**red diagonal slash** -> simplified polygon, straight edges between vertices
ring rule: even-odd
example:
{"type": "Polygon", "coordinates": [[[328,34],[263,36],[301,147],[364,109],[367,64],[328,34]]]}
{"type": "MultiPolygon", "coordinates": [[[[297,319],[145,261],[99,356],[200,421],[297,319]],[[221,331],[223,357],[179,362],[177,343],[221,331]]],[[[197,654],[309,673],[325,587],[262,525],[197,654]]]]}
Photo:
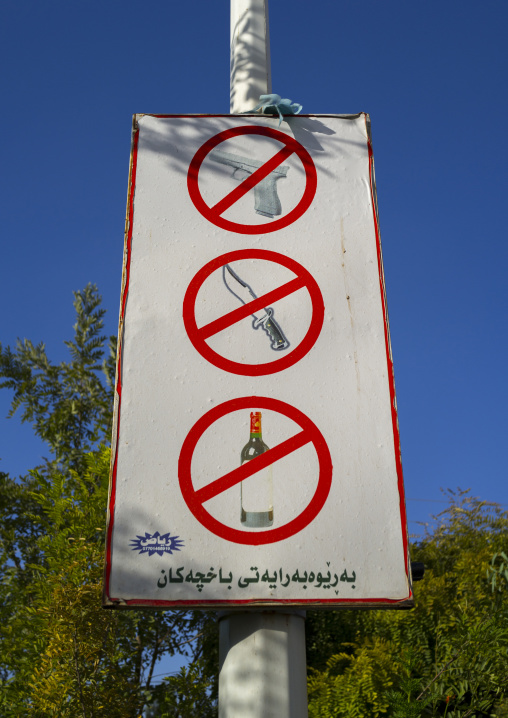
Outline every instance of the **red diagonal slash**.
{"type": "Polygon", "coordinates": [[[213,259],[201,268],[192,279],[185,294],[182,310],[182,316],[187,334],[192,344],[202,357],[221,370],[243,375],[254,376],[273,373],[288,368],[305,356],[315,343],[321,330],[324,316],[324,303],[320,289],[312,275],[301,265],[285,255],[267,250],[250,249],[229,252],[213,259]],[[260,364],[253,364],[234,362],[214,351],[208,343],[209,338],[254,313],[254,314],[289,295],[303,289],[307,290],[312,303],[312,316],[307,333],[300,343],[282,357],[260,364]],[[202,318],[203,326],[199,328],[196,319],[196,303],[199,292],[204,283],[212,273],[226,265],[243,259],[252,260],[266,260],[266,267],[270,261],[289,269],[293,278],[281,286],[251,301],[248,295],[246,304],[242,304],[232,311],[208,323],[206,318],[202,318]]]}
{"type": "Polygon", "coordinates": [[[264,179],[286,159],[295,151],[286,146],[277,153],[270,159],[241,182],[242,183],[228,194],[213,207],[211,208],[214,213],[218,215],[222,214],[257,184],[258,184],[264,179]]]}
{"type": "MultiPolygon", "coordinates": [[[[333,469],[330,452],[323,436],[317,427],[309,418],[295,407],[273,398],[258,396],[248,396],[231,399],[210,409],[191,427],[183,443],[178,461],[178,478],[182,496],[190,512],[206,530],[228,541],[251,546],[272,543],[284,540],[305,528],[318,514],[324,505],[331,487],[333,469]],[[287,523],[261,531],[240,530],[223,523],[206,510],[206,502],[270,465],[307,444],[314,447],[319,464],[318,480],[315,490],[306,507],[287,523]],[[295,435],[257,457],[199,489],[195,488],[191,471],[194,451],[201,438],[219,419],[234,412],[253,408],[275,412],[290,419],[297,424],[295,435]]],[[[314,480],[308,476],[310,484],[314,484],[314,480]]]]}
{"type": "Polygon", "coordinates": [[[244,318],[265,307],[306,286],[306,280],[302,277],[297,277],[292,280],[256,299],[203,326],[199,330],[202,339],[206,339],[215,334],[225,329],[244,318]]]}
{"type": "Polygon", "coordinates": [[[315,196],[317,185],[317,171],[311,156],[307,150],[291,136],[269,127],[248,125],[239,127],[232,127],[209,138],[197,151],[190,163],[187,175],[187,185],[190,198],[196,208],[205,219],[221,229],[242,234],[260,234],[274,232],[287,227],[301,217],[310,206],[315,196]],[[244,135],[262,136],[276,141],[283,146],[276,154],[250,175],[214,206],[210,207],[201,194],[198,181],[199,173],[203,162],[211,151],[223,142],[244,135]],[[262,181],[293,153],[299,158],[305,171],[305,185],[303,194],[297,204],[288,212],[277,219],[271,218],[266,222],[250,224],[230,221],[224,217],[226,210],[262,181]]]}
{"type": "Polygon", "coordinates": [[[244,464],[195,492],[195,498],[203,503],[232,487],[257,472],[281,459],[285,456],[312,441],[312,439],[307,432],[303,431],[290,438],[244,464]]]}

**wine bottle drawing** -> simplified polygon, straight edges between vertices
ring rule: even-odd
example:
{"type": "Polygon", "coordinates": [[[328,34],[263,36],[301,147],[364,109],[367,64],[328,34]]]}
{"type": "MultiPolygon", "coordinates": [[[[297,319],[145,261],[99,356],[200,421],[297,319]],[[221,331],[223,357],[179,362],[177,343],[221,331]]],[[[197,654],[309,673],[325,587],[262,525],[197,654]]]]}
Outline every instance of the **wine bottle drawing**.
{"type": "MultiPolygon", "coordinates": [[[[245,526],[251,528],[261,528],[271,526],[273,522],[273,494],[272,465],[241,482],[241,523],[245,526]]],[[[250,412],[250,439],[241,451],[241,464],[251,460],[270,449],[262,440],[261,412],[250,412]]]]}

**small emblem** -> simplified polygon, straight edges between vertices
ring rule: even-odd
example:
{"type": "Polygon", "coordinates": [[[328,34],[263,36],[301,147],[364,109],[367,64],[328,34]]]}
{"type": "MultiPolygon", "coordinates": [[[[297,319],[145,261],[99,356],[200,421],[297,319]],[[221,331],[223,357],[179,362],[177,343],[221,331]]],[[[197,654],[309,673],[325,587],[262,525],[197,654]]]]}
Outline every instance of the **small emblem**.
{"type": "Polygon", "coordinates": [[[161,557],[165,553],[171,554],[175,551],[179,551],[184,544],[182,540],[177,536],[172,536],[168,533],[161,535],[158,531],[153,534],[145,532],[145,535],[137,535],[136,538],[131,540],[131,550],[139,551],[139,553],[146,553],[150,556],[156,553],[161,557]]]}

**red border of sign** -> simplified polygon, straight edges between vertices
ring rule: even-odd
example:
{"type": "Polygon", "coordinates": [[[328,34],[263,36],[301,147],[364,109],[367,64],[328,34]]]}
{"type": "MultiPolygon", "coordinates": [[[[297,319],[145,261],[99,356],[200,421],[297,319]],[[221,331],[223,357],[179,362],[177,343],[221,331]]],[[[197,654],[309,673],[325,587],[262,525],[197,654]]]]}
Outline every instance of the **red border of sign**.
{"type": "Polygon", "coordinates": [[[247,125],[222,131],[205,142],[198,150],[191,161],[188,172],[187,183],[189,194],[193,203],[202,216],[216,226],[226,230],[244,234],[262,234],[277,231],[290,225],[303,215],[313,201],[317,186],[317,172],[313,161],[308,151],[292,137],[272,128],[247,125]],[[262,224],[252,225],[233,222],[222,217],[205,203],[199,188],[198,177],[202,163],[211,150],[224,141],[244,134],[250,134],[267,136],[283,144],[292,152],[285,153],[287,157],[294,153],[298,156],[304,167],[306,175],[306,184],[304,192],[298,204],[286,215],[273,221],[262,224]]]}
{"type": "MultiPolygon", "coordinates": [[[[127,208],[124,270],[119,327],[119,347],[117,357],[116,402],[113,432],[105,558],[103,604],[105,608],[118,607],[134,608],[138,607],[169,608],[180,608],[184,610],[190,607],[215,608],[226,605],[261,607],[286,605],[291,606],[310,605],[328,607],[342,606],[356,608],[406,607],[413,597],[410,584],[407,596],[402,599],[393,599],[382,597],[359,599],[278,599],[274,601],[260,600],[190,600],[124,599],[110,596],[110,581],[112,565],[112,541],[116,500],[118,446],[121,412],[122,368],[121,364],[123,327],[129,286],[135,194],[139,133],[135,114],[133,131],[127,208]]],[[[392,421],[396,468],[398,480],[400,515],[406,574],[409,578],[409,559],[407,526],[403,480],[393,367],[390,344],[381,247],[377,209],[373,151],[367,126],[369,173],[373,216],[376,240],[381,298],[384,320],[385,343],[392,414],[392,421]]],[[[231,119],[232,115],[150,115],[162,119],[183,119],[224,118],[231,119]]],[[[333,115],[301,115],[298,117],[337,118],[345,121],[358,119],[358,114],[348,117],[333,115]]],[[[254,116],[248,119],[266,121],[270,118],[254,116]]],[[[239,120],[245,120],[247,116],[232,116],[239,120]]],[[[367,115],[360,113],[364,118],[367,125],[367,115]]]]}
{"type": "Polygon", "coordinates": [[[321,292],[317,283],[310,273],[296,261],[282,254],[267,250],[246,249],[230,252],[213,259],[200,269],[191,281],[185,295],[183,305],[183,318],[185,327],[190,340],[201,356],[219,369],[232,373],[247,376],[258,376],[272,374],[289,368],[305,356],[314,345],[321,331],[324,319],[324,304],[321,292]],[[242,259],[262,259],[278,263],[295,273],[299,279],[306,279],[299,288],[307,288],[312,300],[313,312],[309,329],[299,345],[292,351],[272,361],[261,364],[245,364],[228,359],[213,350],[200,335],[195,318],[195,304],[198,292],[205,280],[216,270],[227,264],[242,259]]]}
{"type": "Polygon", "coordinates": [[[307,527],[316,517],[326,502],[331,487],[332,477],[332,461],[326,441],[317,427],[306,415],[294,407],[277,399],[255,396],[248,396],[227,401],[211,409],[196,422],[189,432],[182,446],[178,464],[179,481],[182,495],[190,511],[199,522],[214,534],[228,541],[245,545],[264,545],[287,539],[307,527]],[[202,502],[198,499],[192,482],[191,465],[194,450],[200,438],[213,423],[227,414],[238,410],[255,408],[274,411],[284,415],[299,424],[305,434],[304,443],[299,442],[295,449],[312,442],[318,456],[319,466],[318,484],[311,500],[301,514],[283,526],[268,530],[251,532],[232,528],[223,524],[212,516],[204,507],[202,502]]]}
{"type": "MultiPolygon", "coordinates": [[[[384,329],[390,397],[394,447],[394,452],[398,482],[400,514],[406,574],[409,577],[409,545],[407,527],[407,519],[401,455],[400,432],[399,432],[395,385],[393,361],[391,349],[383,263],[378,213],[373,150],[369,124],[367,128],[368,132],[368,141],[369,175],[372,203],[373,221],[375,230],[381,302],[384,319],[384,329]]],[[[409,597],[413,596],[411,586],[409,597]]]]}

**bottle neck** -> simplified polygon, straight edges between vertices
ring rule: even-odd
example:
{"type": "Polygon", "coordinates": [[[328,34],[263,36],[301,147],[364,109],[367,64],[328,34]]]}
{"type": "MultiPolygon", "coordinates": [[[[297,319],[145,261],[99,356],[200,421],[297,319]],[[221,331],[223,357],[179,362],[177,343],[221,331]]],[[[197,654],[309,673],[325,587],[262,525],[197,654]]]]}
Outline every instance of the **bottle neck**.
{"type": "Polygon", "coordinates": [[[257,438],[261,439],[262,435],[261,420],[261,412],[251,412],[250,417],[250,438],[257,438]]]}

